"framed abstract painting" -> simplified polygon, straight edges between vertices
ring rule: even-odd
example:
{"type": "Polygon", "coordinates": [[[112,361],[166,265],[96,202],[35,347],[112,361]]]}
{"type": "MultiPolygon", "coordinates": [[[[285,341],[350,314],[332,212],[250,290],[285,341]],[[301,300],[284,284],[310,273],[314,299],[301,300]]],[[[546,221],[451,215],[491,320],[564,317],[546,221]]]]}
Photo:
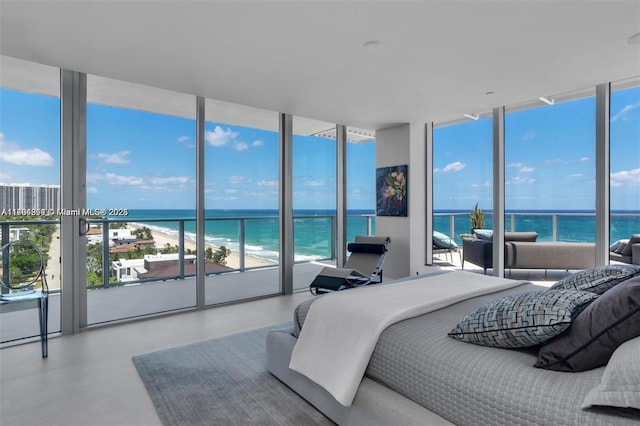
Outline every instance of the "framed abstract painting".
{"type": "Polygon", "coordinates": [[[401,165],[397,166],[376,168],[376,216],[394,216],[407,217],[408,213],[408,195],[407,191],[408,177],[408,165],[401,165]]]}

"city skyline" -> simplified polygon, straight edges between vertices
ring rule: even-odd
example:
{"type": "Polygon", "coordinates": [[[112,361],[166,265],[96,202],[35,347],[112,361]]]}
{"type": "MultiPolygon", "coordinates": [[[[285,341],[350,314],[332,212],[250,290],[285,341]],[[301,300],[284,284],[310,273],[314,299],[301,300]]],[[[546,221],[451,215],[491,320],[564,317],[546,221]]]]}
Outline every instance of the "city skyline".
{"type": "MultiPolygon", "coordinates": [[[[195,120],[89,103],[87,110],[87,206],[93,208],[167,209],[189,209],[195,207],[195,120]]],[[[505,139],[506,208],[512,210],[594,210],[595,203],[595,102],[593,97],[506,114],[505,139]]],[[[276,132],[207,121],[205,129],[206,158],[205,195],[207,209],[277,209],[278,137],[276,132]]],[[[0,89],[0,183],[28,183],[34,185],[59,185],[60,156],[59,141],[59,98],[0,89]]],[[[491,209],[492,185],[491,118],[436,128],[434,132],[434,208],[438,210],[465,210],[477,202],[485,209],[491,209]]],[[[611,210],[640,210],[640,87],[611,93],[611,210]]],[[[294,209],[335,209],[335,140],[295,135],[294,140],[294,209]]],[[[347,145],[347,196],[349,209],[375,209],[375,143],[351,144],[347,145]]]]}

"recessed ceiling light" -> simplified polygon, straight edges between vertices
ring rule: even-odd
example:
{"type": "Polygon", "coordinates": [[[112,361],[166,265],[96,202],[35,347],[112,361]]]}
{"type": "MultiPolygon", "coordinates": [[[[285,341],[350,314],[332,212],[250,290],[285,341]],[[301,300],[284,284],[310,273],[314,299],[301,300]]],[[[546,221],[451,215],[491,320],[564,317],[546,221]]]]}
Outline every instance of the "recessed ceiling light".
{"type": "Polygon", "coordinates": [[[627,43],[627,44],[632,45],[640,45],[640,33],[637,33],[628,38],[627,43]]]}
{"type": "Polygon", "coordinates": [[[368,51],[376,51],[382,49],[384,45],[381,41],[375,40],[371,40],[366,42],[363,44],[364,49],[368,51]]]}

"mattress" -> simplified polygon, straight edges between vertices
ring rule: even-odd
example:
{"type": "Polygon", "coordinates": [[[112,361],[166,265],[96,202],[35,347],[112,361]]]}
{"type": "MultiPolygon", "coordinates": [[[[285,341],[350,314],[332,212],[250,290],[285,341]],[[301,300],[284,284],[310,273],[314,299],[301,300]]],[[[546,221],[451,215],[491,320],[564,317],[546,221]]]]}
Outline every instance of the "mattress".
{"type": "MultiPolygon", "coordinates": [[[[577,373],[563,373],[534,368],[536,349],[510,350],[479,346],[452,339],[446,335],[462,317],[492,299],[506,295],[544,289],[529,283],[515,288],[473,298],[430,313],[396,323],[382,333],[371,357],[365,376],[387,387],[457,425],[500,424],[508,425],[559,424],[567,425],[638,424],[638,418],[623,417],[629,412],[608,410],[584,410],[580,407],[587,392],[599,384],[604,368],[577,373]]],[[[295,335],[302,325],[313,299],[298,306],[294,315],[295,335]]]]}

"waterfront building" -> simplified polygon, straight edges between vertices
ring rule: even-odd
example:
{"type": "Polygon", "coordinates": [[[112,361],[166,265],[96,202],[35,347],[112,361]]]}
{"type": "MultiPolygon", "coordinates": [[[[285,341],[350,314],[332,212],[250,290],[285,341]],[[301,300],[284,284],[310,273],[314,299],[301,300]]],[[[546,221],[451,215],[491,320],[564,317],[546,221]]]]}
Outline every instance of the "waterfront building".
{"type": "Polygon", "coordinates": [[[138,280],[138,276],[148,271],[144,268],[145,263],[145,259],[119,259],[119,260],[112,262],[112,276],[116,277],[119,281],[124,282],[129,282],[138,280]]]}
{"type": "Polygon", "coordinates": [[[39,185],[35,186],[29,185],[18,185],[0,184],[0,210],[31,210],[35,209],[42,210],[50,210],[57,211],[60,207],[60,185],[39,185]]]}

